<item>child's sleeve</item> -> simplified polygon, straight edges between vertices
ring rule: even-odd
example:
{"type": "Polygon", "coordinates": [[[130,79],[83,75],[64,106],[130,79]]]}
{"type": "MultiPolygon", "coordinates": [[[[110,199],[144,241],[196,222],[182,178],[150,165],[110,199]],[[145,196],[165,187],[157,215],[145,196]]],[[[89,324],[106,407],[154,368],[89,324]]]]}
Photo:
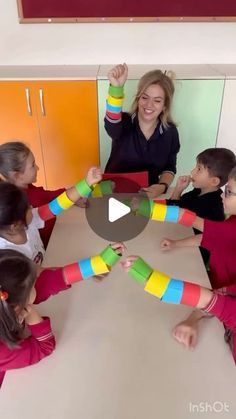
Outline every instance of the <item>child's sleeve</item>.
{"type": "Polygon", "coordinates": [[[0,371],[6,371],[12,369],[16,369],[21,368],[37,363],[42,359],[47,356],[51,354],[55,348],[55,339],[51,328],[50,319],[46,317],[39,323],[34,325],[28,326],[28,327],[31,332],[31,336],[25,339],[20,343],[19,347],[11,349],[5,345],[1,344],[0,349],[0,371]]]}
{"type": "Polygon", "coordinates": [[[111,268],[117,263],[121,256],[117,254],[109,244],[100,254],[88,258],[82,259],[76,262],[60,268],[54,268],[44,269],[37,278],[35,286],[36,294],[35,304],[37,304],[48,299],[49,297],[67,289],[74,283],[79,281],[86,280],[92,276],[105,274],[110,272],[111,268]]]}
{"type": "Polygon", "coordinates": [[[43,189],[42,194],[41,205],[48,203],[59,196],[60,195],[67,190],[65,188],[61,188],[57,190],[45,190],[42,188],[43,189]]]}
{"type": "Polygon", "coordinates": [[[222,291],[223,289],[223,294],[229,295],[232,296],[236,296],[236,284],[231,284],[231,285],[224,287],[223,287],[222,291]]]}
{"type": "Polygon", "coordinates": [[[216,247],[217,246],[222,246],[226,239],[229,240],[232,235],[232,227],[229,221],[228,220],[222,221],[218,221],[206,220],[205,218],[204,223],[203,235],[202,239],[201,246],[210,251],[216,247]]]}
{"type": "Polygon", "coordinates": [[[37,208],[33,208],[32,211],[32,215],[33,217],[31,222],[35,225],[37,229],[41,229],[45,227],[45,222],[40,216],[38,212],[38,209],[37,208]]]}
{"type": "Polygon", "coordinates": [[[48,299],[49,297],[67,289],[70,288],[70,285],[66,285],[63,272],[63,268],[59,267],[60,268],[53,268],[43,269],[39,275],[37,279],[35,284],[36,296],[34,303],[38,304],[48,299]]]}
{"type": "Polygon", "coordinates": [[[220,321],[224,323],[226,327],[231,329],[232,330],[236,330],[236,315],[235,317],[236,309],[236,299],[233,297],[226,295],[219,294],[216,292],[214,292],[213,297],[209,304],[204,308],[203,307],[203,311],[211,314],[217,317],[220,321]]]}

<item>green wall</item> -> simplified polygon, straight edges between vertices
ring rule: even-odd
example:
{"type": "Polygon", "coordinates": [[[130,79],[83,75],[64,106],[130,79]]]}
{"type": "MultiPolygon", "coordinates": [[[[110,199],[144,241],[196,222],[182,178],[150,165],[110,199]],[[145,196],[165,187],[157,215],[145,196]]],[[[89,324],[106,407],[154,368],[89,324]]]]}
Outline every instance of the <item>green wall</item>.
{"type": "MultiPolygon", "coordinates": [[[[177,175],[188,174],[195,164],[195,160],[198,153],[209,147],[215,147],[223,94],[224,80],[176,80],[175,85],[176,89],[173,104],[172,114],[174,119],[177,124],[181,143],[181,149],[178,155],[177,171],[177,175]]],[[[100,159],[103,169],[110,154],[111,141],[104,128],[105,103],[109,84],[107,80],[98,80],[99,127],[100,145],[100,159]]],[[[124,110],[129,111],[136,89],[137,80],[127,80],[125,87],[125,95],[124,110]]]]}

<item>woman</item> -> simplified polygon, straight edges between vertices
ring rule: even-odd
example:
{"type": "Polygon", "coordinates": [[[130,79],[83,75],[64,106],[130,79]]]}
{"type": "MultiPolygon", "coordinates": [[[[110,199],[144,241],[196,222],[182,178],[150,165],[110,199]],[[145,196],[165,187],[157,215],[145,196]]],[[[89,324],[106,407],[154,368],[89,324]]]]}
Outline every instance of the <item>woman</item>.
{"type": "Polygon", "coordinates": [[[166,192],[173,179],[176,172],[176,160],[177,154],[180,148],[178,132],[174,123],[171,117],[170,111],[174,90],[174,86],[171,78],[159,70],[149,71],[139,80],[138,89],[133,104],[131,114],[122,112],[122,105],[124,97],[123,88],[128,76],[128,68],[126,64],[118,65],[110,70],[108,74],[108,78],[110,82],[105,121],[105,128],[108,134],[112,139],[112,148],[110,156],[104,172],[114,173],[148,171],[149,175],[149,187],[144,189],[150,198],[154,198],[166,192]]]}

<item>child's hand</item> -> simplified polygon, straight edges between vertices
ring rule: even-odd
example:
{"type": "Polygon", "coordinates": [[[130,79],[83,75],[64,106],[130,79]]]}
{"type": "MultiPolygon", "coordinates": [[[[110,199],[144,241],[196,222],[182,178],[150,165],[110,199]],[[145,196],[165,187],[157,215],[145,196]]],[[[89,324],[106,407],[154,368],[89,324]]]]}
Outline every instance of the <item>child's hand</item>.
{"type": "Polygon", "coordinates": [[[108,273],[106,273],[98,275],[94,275],[92,279],[96,282],[98,283],[102,282],[103,279],[109,275],[109,271],[108,273]]]}
{"type": "Polygon", "coordinates": [[[88,206],[88,200],[89,199],[85,198],[80,197],[75,203],[75,205],[81,208],[87,208],[88,206]]]}
{"type": "Polygon", "coordinates": [[[22,311],[19,316],[19,322],[22,323],[25,319],[25,321],[28,325],[32,325],[40,323],[43,319],[42,318],[35,308],[36,307],[32,304],[28,304],[22,311]]]}
{"type": "Polygon", "coordinates": [[[124,252],[126,248],[126,247],[123,242],[119,242],[111,244],[112,249],[116,251],[115,252],[118,254],[121,254],[121,256],[124,252]]]}
{"type": "Polygon", "coordinates": [[[100,167],[91,167],[88,172],[86,178],[86,180],[89,186],[93,185],[100,182],[102,179],[102,171],[100,167]]]}
{"type": "Polygon", "coordinates": [[[180,343],[184,345],[186,348],[190,349],[194,349],[197,343],[198,335],[198,325],[197,321],[195,322],[188,322],[187,320],[182,322],[175,326],[172,332],[173,337],[180,343]]]}
{"type": "MultiPolygon", "coordinates": [[[[126,248],[125,246],[122,242],[119,242],[111,244],[112,249],[115,250],[115,251],[118,255],[122,255],[126,248]]],[[[106,277],[110,274],[108,273],[103,273],[105,274],[95,275],[94,274],[93,278],[95,282],[100,282],[106,277]]]]}
{"type": "Polygon", "coordinates": [[[125,260],[120,262],[121,267],[127,272],[128,272],[128,271],[136,260],[137,260],[139,256],[133,255],[129,255],[131,256],[128,256],[125,260]]]}
{"type": "Polygon", "coordinates": [[[30,313],[32,307],[33,306],[29,304],[27,305],[26,305],[20,313],[16,313],[18,314],[18,317],[19,323],[23,323],[23,322],[30,313]]]}
{"type": "Polygon", "coordinates": [[[176,246],[176,242],[177,241],[166,238],[163,238],[160,244],[160,246],[161,250],[166,251],[168,251],[174,249],[176,246]]]}
{"type": "Polygon", "coordinates": [[[111,85],[114,86],[123,86],[125,83],[127,79],[128,73],[128,68],[126,64],[124,62],[123,66],[122,64],[120,64],[111,69],[108,73],[108,75],[107,75],[111,85]]]}
{"type": "Polygon", "coordinates": [[[182,176],[178,177],[176,185],[176,188],[180,191],[182,191],[188,187],[191,181],[191,176],[189,175],[184,175],[186,176],[182,176]]]}

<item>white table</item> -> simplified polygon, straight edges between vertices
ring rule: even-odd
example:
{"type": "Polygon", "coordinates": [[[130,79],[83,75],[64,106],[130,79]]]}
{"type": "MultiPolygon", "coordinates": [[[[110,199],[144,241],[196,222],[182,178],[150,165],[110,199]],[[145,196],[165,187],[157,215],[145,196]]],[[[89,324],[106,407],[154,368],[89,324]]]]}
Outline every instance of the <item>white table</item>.
{"type": "MultiPolygon", "coordinates": [[[[0,394],[1,419],[148,419],[191,418],[195,416],[211,418],[235,418],[235,407],[236,369],[227,345],[223,342],[223,328],[216,318],[204,321],[197,349],[189,351],[176,343],[171,336],[171,328],[189,312],[189,308],[161,303],[154,297],[144,292],[141,286],[116,266],[108,278],[101,283],[90,280],[74,285],[72,289],[52,298],[40,306],[40,313],[50,315],[57,340],[56,352],[36,365],[7,373],[0,394]],[[229,404],[229,412],[227,406],[223,406],[220,402],[229,404]]],[[[162,236],[183,237],[189,234],[189,229],[177,225],[156,223],[151,220],[143,233],[133,240],[127,242],[128,254],[139,254],[154,267],[174,276],[207,285],[208,279],[198,249],[177,249],[170,253],[162,253],[159,249],[159,242],[162,236]]],[[[108,244],[93,233],[88,226],[83,211],[77,208],[73,208],[59,217],[49,245],[44,264],[53,266],[66,264],[100,251],[108,244]]]]}

